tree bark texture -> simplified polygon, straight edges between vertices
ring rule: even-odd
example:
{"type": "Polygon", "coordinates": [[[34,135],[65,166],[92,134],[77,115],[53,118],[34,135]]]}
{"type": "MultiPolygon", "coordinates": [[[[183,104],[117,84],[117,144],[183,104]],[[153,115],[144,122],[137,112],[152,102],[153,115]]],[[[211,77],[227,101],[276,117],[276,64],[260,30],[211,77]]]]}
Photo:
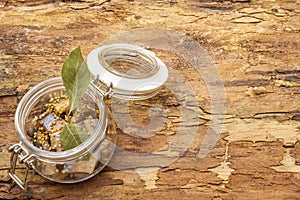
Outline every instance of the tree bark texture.
{"type": "MultiPolygon", "coordinates": [[[[300,137],[299,133],[300,121],[300,0],[268,0],[264,1],[222,0],[143,1],[137,0],[98,0],[69,1],[3,0],[0,5],[0,153],[0,199],[209,199],[213,200],[230,199],[299,199],[300,185],[300,137]],[[38,175],[30,177],[28,189],[24,191],[17,187],[9,178],[8,173],[10,153],[8,147],[19,142],[14,126],[14,116],[19,101],[29,89],[38,83],[49,78],[59,76],[62,64],[70,50],[80,45],[85,57],[104,40],[122,32],[138,28],[158,28],[176,31],[192,38],[205,48],[213,60],[224,84],[226,95],[226,113],[216,113],[224,116],[222,132],[213,148],[201,159],[198,154],[205,136],[211,125],[212,111],[211,97],[204,80],[187,62],[179,56],[167,51],[152,49],[166,64],[179,72],[184,77],[185,83],[176,82],[178,87],[187,82],[196,94],[197,106],[184,105],[192,112],[198,112],[197,123],[182,120],[179,108],[183,105],[166,87],[156,96],[142,103],[135,101],[129,103],[133,121],[141,125],[148,125],[151,112],[161,112],[156,110],[150,112],[151,105],[160,104],[167,110],[161,116],[167,116],[162,129],[147,138],[126,135],[135,128],[127,127],[118,130],[118,146],[130,152],[157,152],[141,162],[141,166],[118,169],[107,167],[100,173],[91,179],[78,184],[58,184],[45,179],[38,175]],[[164,154],[166,145],[175,137],[179,127],[188,130],[196,127],[196,134],[188,148],[179,158],[167,165],[162,165],[158,155],[164,154]]],[[[136,159],[123,155],[123,159],[117,160],[128,164],[136,159]]],[[[24,170],[24,166],[20,166],[20,171],[24,170]]],[[[122,107],[119,111],[122,117],[122,107]]]]}

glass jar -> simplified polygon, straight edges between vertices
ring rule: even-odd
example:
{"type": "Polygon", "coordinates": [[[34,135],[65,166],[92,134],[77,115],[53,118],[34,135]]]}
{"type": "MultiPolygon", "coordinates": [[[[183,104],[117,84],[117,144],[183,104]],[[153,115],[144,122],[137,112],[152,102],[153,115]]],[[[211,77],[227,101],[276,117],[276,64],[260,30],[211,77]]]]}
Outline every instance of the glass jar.
{"type": "MultiPolygon", "coordinates": [[[[89,122],[93,122],[93,126],[89,128],[90,136],[83,143],[76,147],[69,150],[58,152],[47,151],[39,148],[31,142],[29,138],[33,133],[31,125],[33,120],[41,110],[45,103],[49,102],[55,95],[66,94],[65,89],[61,78],[57,77],[42,82],[34,87],[23,97],[18,106],[15,117],[15,127],[21,143],[13,145],[10,149],[12,151],[11,160],[11,169],[9,174],[13,179],[21,188],[25,189],[25,182],[21,180],[16,176],[15,171],[16,162],[19,156],[20,162],[25,163],[27,167],[34,170],[44,177],[50,180],[63,183],[73,183],[85,180],[100,172],[108,162],[113,154],[114,148],[114,140],[115,128],[112,120],[103,100],[103,96],[92,83],[82,100],[82,106],[76,109],[75,112],[81,112],[81,108],[94,103],[95,111],[99,110],[99,116],[88,120],[89,122]]],[[[45,116],[44,119],[51,117],[49,113],[49,116],[45,116]]],[[[45,127],[49,125],[44,124],[45,127]]]]}
{"type": "Polygon", "coordinates": [[[25,189],[27,173],[28,169],[32,169],[37,172],[42,176],[53,181],[63,183],[76,183],[90,178],[100,172],[107,164],[113,155],[116,142],[116,127],[113,119],[105,99],[110,98],[112,94],[115,97],[125,99],[144,99],[155,95],[168,78],[168,69],[161,60],[157,58],[153,52],[144,49],[138,46],[126,44],[114,44],[96,48],[88,55],[87,62],[89,69],[93,75],[93,79],[83,97],[80,105],[73,111],[74,117],[78,113],[83,113],[82,116],[90,116],[87,118],[73,119],[76,124],[87,130],[89,136],[77,146],[68,150],[58,150],[54,152],[45,145],[43,141],[37,144],[37,140],[43,140],[37,134],[35,127],[31,124],[42,121],[43,130],[47,128],[51,122],[51,118],[56,117],[42,111],[47,102],[51,102],[57,99],[56,96],[65,96],[66,92],[61,78],[59,77],[50,79],[40,83],[32,88],[21,100],[16,111],[15,118],[15,127],[21,142],[10,147],[11,155],[11,167],[9,171],[10,176],[21,188],[25,189]],[[27,166],[24,180],[21,180],[16,174],[16,167],[18,159],[27,166]],[[36,113],[42,113],[40,116],[36,113]]]}

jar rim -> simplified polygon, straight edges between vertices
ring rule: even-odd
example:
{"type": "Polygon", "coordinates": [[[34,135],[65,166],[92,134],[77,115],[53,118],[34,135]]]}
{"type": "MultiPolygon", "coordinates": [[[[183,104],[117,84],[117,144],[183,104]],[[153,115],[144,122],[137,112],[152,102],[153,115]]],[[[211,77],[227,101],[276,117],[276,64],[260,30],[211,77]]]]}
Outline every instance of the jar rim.
{"type": "Polygon", "coordinates": [[[98,60],[101,65],[108,71],[115,75],[123,78],[132,79],[137,79],[148,78],[156,74],[159,70],[159,66],[154,53],[138,46],[126,44],[111,44],[113,45],[108,45],[101,47],[101,49],[98,53],[98,60]],[[140,69],[135,70],[131,70],[127,69],[127,71],[123,72],[113,67],[113,62],[120,60],[124,67],[124,64],[129,63],[132,65],[140,65],[139,68],[143,68],[143,72],[132,74],[129,73],[132,71],[136,71],[140,69]]]}
{"type": "MultiPolygon", "coordinates": [[[[71,149],[60,152],[53,152],[39,149],[30,142],[27,137],[26,131],[24,130],[25,126],[25,120],[29,114],[32,104],[47,91],[52,87],[63,87],[62,77],[56,77],[44,81],[39,83],[29,90],[23,97],[18,105],[15,116],[15,128],[20,139],[22,144],[29,150],[29,152],[41,159],[52,160],[71,160],[82,155],[93,148],[93,147],[101,142],[105,137],[105,131],[107,126],[106,107],[104,102],[102,98],[97,98],[97,105],[101,111],[100,113],[99,120],[92,134],[82,143],[76,147],[71,149]]],[[[90,86],[97,94],[102,95],[97,91],[91,83],[90,86]]]]}
{"type": "Polygon", "coordinates": [[[124,99],[145,99],[150,97],[157,93],[163,84],[167,81],[168,75],[168,70],[166,65],[156,56],[154,52],[143,48],[137,45],[118,43],[98,47],[90,52],[87,58],[87,64],[91,73],[101,81],[107,85],[113,84],[113,97],[124,99]],[[146,69],[144,74],[141,73],[137,75],[127,74],[127,72],[121,72],[110,67],[106,59],[108,58],[112,60],[120,58],[123,55],[128,56],[122,60],[124,61],[142,65],[147,65],[140,68],[146,69]],[[136,59],[134,55],[139,55],[143,61],[144,58],[144,62],[139,63],[136,59]]]}

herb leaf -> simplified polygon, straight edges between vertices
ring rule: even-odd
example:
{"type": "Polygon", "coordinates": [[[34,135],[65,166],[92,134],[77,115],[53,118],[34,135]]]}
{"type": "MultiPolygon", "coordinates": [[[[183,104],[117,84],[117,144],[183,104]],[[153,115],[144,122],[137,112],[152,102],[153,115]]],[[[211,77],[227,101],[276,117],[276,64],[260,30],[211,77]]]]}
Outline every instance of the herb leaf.
{"type": "Polygon", "coordinates": [[[87,65],[82,56],[80,46],[79,46],[73,50],[65,61],[62,68],[62,75],[63,83],[66,89],[68,95],[70,107],[69,113],[70,113],[80,104],[82,97],[86,91],[88,87],[92,77],[87,65]]]}
{"type": "Polygon", "coordinates": [[[83,130],[83,128],[79,126],[66,123],[64,126],[61,134],[60,137],[61,144],[65,151],[73,148],[79,145],[83,142],[89,137],[87,133],[83,130]]]}

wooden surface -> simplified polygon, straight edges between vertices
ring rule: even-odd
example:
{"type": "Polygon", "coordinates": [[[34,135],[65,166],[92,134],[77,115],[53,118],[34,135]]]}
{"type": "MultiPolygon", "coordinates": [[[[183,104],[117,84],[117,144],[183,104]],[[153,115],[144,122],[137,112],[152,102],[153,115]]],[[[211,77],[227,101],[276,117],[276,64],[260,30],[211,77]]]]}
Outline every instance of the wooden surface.
{"type": "MultiPolygon", "coordinates": [[[[232,1],[215,1],[211,0],[199,1],[133,1],[94,1],[88,0],[79,2],[40,1],[3,0],[0,6],[0,150],[1,154],[0,167],[0,198],[7,199],[215,199],[300,199],[300,146],[299,142],[300,112],[300,52],[300,0],[232,1]],[[192,86],[196,94],[200,107],[195,108],[199,115],[206,114],[208,118],[199,123],[196,136],[186,152],[179,159],[167,166],[160,166],[159,162],[152,166],[146,164],[142,167],[119,170],[109,167],[90,180],[77,184],[58,184],[44,179],[37,175],[32,178],[27,191],[23,191],[13,184],[7,175],[10,155],[8,151],[9,146],[19,141],[14,129],[14,114],[19,101],[28,89],[43,80],[60,75],[61,65],[71,49],[80,44],[85,56],[107,38],[127,29],[157,27],[177,31],[190,36],[196,40],[208,51],[215,63],[225,86],[227,104],[223,131],[216,144],[206,157],[201,159],[197,157],[205,133],[210,125],[210,113],[211,105],[208,92],[203,86],[203,80],[195,78],[188,67],[180,67],[181,60],[168,52],[157,52],[166,63],[181,72],[192,86]]],[[[171,128],[167,128],[148,140],[133,139],[119,132],[119,146],[130,151],[152,151],[161,147],[176,129],[179,123],[169,124],[171,128]]],[[[165,103],[171,113],[177,116],[180,105],[172,103],[172,99],[165,102],[163,96],[145,102],[149,106],[155,101],[165,103]]],[[[139,123],[146,123],[148,118],[141,110],[133,108],[132,112],[139,123]]]]}

